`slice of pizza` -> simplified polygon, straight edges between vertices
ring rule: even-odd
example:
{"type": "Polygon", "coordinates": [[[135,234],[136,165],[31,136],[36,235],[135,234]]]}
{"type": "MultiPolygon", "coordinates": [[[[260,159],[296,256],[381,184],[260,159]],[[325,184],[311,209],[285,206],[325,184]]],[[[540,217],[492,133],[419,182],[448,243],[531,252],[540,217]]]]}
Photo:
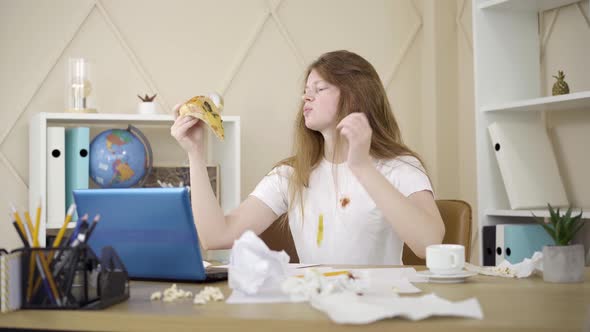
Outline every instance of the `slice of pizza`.
{"type": "Polygon", "coordinates": [[[223,107],[223,102],[220,96],[216,95],[212,95],[211,97],[203,96],[197,96],[190,99],[180,106],[179,111],[179,116],[188,115],[197,118],[205,122],[213,131],[218,138],[223,141],[224,139],[224,133],[223,122],[220,113],[223,107]],[[212,98],[211,98],[212,97],[218,100],[216,104],[212,98]]]}

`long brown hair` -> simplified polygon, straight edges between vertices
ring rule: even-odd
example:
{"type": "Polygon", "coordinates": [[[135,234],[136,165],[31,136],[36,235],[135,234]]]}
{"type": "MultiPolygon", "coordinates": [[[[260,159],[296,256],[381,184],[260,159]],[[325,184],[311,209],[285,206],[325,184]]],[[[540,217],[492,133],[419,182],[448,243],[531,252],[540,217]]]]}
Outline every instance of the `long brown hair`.
{"type": "MultiPolygon", "coordinates": [[[[352,52],[341,50],[323,54],[306,69],[306,79],[314,69],[324,80],[340,89],[340,97],[337,115],[338,122],[348,115],[354,112],[362,112],[366,115],[373,132],[370,147],[370,155],[376,159],[393,159],[399,156],[409,155],[415,157],[423,164],[421,158],[403,143],[399,126],[394,116],[383,85],[374,67],[362,57],[352,52]]],[[[295,125],[294,155],[279,162],[276,166],[285,165],[292,166],[293,170],[289,179],[289,188],[290,198],[289,207],[290,209],[298,198],[303,213],[303,190],[308,187],[310,174],[323,158],[324,152],[324,139],[321,133],[310,129],[306,127],[303,112],[304,101],[302,102],[297,113],[295,125]]],[[[334,151],[338,151],[340,139],[337,134],[334,151]]]]}

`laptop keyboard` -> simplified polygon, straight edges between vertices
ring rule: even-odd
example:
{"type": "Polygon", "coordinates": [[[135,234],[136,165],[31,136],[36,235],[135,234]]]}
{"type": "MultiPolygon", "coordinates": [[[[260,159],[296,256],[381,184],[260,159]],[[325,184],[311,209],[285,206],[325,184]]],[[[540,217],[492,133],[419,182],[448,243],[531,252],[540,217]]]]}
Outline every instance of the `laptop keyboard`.
{"type": "Polygon", "coordinates": [[[224,281],[228,279],[228,270],[225,268],[220,268],[210,267],[206,269],[205,268],[206,278],[206,279],[202,281],[197,281],[200,282],[211,282],[224,281]]]}

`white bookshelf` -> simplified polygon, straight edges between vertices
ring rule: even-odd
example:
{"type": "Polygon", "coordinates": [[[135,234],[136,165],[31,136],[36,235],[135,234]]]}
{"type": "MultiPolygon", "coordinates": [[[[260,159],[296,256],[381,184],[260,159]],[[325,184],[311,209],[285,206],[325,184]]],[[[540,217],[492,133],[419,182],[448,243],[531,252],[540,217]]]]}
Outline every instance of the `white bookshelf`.
{"type": "Polygon", "coordinates": [[[582,109],[586,110],[590,110],[590,91],[584,91],[562,95],[536,98],[513,101],[495,105],[485,105],[481,107],[481,112],[494,112],[505,111],[509,112],[528,111],[565,111],[578,110],[582,109]]]}
{"type": "MultiPolygon", "coordinates": [[[[69,127],[86,126],[91,128],[90,141],[97,132],[110,128],[125,128],[130,124],[137,127],[145,133],[156,133],[157,140],[151,138],[148,134],[155,160],[158,154],[166,155],[170,159],[185,161],[187,157],[178,146],[170,134],[169,130],[174,120],[172,115],[160,114],[149,115],[137,114],[111,114],[101,113],[89,114],[49,113],[41,112],[33,116],[30,121],[29,130],[29,210],[34,211],[40,198],[43,207],[46,207],[47,185],[47,162],[46,158],[47,132],[47,127],[69,127]]],[[[240,118],[236,116],[222,116],[224,124],[225,138],[223,142],[219,142],[209,130],[207,139],[208,163],[220,165],[220,202],[223,209],[226,213],[240,204],[241,181],[240,176],[240,118]]],[[[41,226],[39,238],[44,246],[48,230],[61,228],[61,224],[52,224],[47,222],[44,208],[41,217],[41,226]]]]}
{"type": "Polygon", "coordinates": [[[483,1],[479,1],[479,9],[490,9],[513,10],[533,11],[537,12],[544,11],[568,5],[574,3],[578,2],[580,0],[487,0],[483,1]]]}
{"type": "MultiPolygon", "coordinates": [[[[529,223],[534,221],[530,210],[515,210],[511,209],[488,131],[488,126],[495,121],[543,121],[545,112],[565,112],[584,109],[590,111],[590,91],[577,92],[560,96],[543,96],[541,86],[539,12],[561,7],[578,2],[574,0],[472,0],[473,37],[474,41],[474,80],[475,86],[476,154],[478,193],[479,248],[480,260],[483,261],[481,249],[482,239],[481,227],[491,225],[510,223],[529,223]]],[[[531,212],[540,217],[549,217],[548,211],[538,209],[531,212]]],[[[579,185],[589,184],[590,179],[579,179],[579,185]]],[[[590,219],[590,211],[584,211],[583,218],[590,219]]]]}
{"type": "MultiPolygon", "coordinates": [[[[489,217],[532,217],[533,213],[537,217],[541,217],[545,218],[550,217],[548,210],[508,210],[490,209],[485,211],[485,214],[489,217]]],[[[576,216],[582,211],[582,218],[586,219],[590,219],[590,212],[578,209],[572,209],[572,215],[576,216]]],[[[563,214],[568,210],[565,208],[560,208],[560,214],[563,214]]]]}

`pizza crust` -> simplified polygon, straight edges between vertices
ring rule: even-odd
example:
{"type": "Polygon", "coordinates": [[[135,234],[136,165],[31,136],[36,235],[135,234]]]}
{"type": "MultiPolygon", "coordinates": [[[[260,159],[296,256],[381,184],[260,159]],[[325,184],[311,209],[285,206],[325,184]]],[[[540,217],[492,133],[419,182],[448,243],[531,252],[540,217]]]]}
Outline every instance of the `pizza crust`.
{"type": "Polygon", "coordinates": [[[220,96],[216,95],[211,95],[217,98],[218,103],[215,103],[212,98],[205,96],[197,96],[190,99],[181,105],[179,109],[179,116],[191,116],[205,122],[213,131],[216,136],[222,141],[224,140],[224,134],[223,121],[221,117],[220,112],[223,107],[223,102],[220,96]]]}

